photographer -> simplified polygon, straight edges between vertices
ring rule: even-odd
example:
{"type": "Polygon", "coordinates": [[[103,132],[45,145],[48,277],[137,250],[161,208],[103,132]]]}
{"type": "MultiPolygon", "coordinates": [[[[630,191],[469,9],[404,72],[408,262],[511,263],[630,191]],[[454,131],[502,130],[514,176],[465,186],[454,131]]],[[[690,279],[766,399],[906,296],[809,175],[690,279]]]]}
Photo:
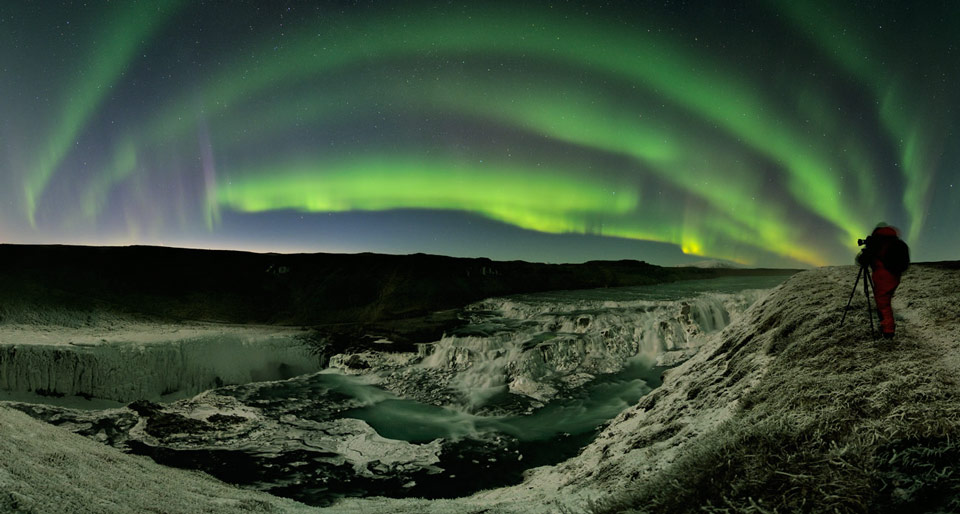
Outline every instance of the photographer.
{"type": "Polygon", "coordinates": [[[894,337],[895,325],[891,303],[894,293],[900,282],[902,273],[906,270],[909,264],[909,251],[907,245],[899,237],[899,233],[896,228],[881,222],[865,240],[857,241],[865,247],[856,258],[857,263],[862,266],[869,266],[872,270],[872,277],[877,308],[880,317],[881,331],[884,338],[889,339],[894,337]]]}

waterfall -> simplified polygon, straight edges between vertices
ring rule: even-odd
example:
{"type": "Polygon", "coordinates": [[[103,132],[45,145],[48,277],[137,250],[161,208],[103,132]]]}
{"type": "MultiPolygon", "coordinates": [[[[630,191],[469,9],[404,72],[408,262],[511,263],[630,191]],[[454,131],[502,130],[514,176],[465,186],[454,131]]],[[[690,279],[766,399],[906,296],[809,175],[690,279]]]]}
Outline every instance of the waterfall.
{"type": "Polygon", "coordinates": [[[766,294],[767,290],[746,290],[736,293],[703,293],[687,299],[667,300],[596,300],[571,298],[566,301],[544,300],[533,297],[495,298],[476,303],[465,309],[471,323],[462,330],[445,336],[431,348],[422,350],[421,368],[443,370],[454,373],[451,383],[465,398],[469,407],[476,407],[505,392],[521,394],[543,401],[550,399],[561,389],[577,387],[598,375],[618,372],[630,361],[639,359],[651,364],[666,353],[679,351],[688,357],[702,344],[706,336],[723,328],[750,305],[766,294]]]}

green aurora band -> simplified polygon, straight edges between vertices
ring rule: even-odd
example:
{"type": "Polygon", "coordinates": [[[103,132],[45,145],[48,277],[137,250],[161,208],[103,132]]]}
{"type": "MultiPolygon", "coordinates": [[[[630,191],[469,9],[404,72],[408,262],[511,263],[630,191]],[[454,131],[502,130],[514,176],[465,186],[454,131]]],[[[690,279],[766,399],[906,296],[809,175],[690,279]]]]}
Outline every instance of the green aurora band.
{"type": "Polygon", "coordinates": [[[112,12],[106,23],[111,29],[102,33],[107,34],[106,40],[92,46],[89,53],[89,66],[84,67],[62,102],[62,114],[53,123],[49,139],[45,145],[37,151],[37,163],[31,167],[24,186],[24,193],[28,219],[31,225],[35,225],[36,202],[59,168],[78,135],[109,93],[111,85],[118,80],[138,50],[142,49],[151,37],[176,10],[177,2],[168,2],[160,7],[129,3],[112,12]]]}
{"type": "Polygon", "coordinates": [[[528,169],[513,169],[501,163],[471,166],[459,161],[422,160],[415,157],[395,155],[390,157],[366,158],[344,163],[321,163],[311,160],[303,164],[246,172],[250,179],[235,181],[218,189],[217,200],[224,205],[249,212],[294,208],[314,212],[340,212],[354,210],[386,210],[427,206],[437,209],[464,210],[477,213],[525,228],[561,233],[581,230],[597,216],[604,214],[625,214],[637,208],[638,198],[630,185],[606,184],[567,173],[533,173],[528,169]]]}
{"type": "MultiPolygon", "coordinates": [[[[820,264],[822,260],[804,248],[788,244],[790,239],[784,229],[789,223],[781,209],[757,202],[759,175],[746,164],[722,170],[725,180],[715,180],[719,168],[734,157],[709,164],[699,163],[682,149],[695,146],[715,157],[723,155],[723,148],[708,148],[709,142],[664,123],[654,129],[648,124],[640,123],[633,112],[618,112],[617,105],[604,105],[603,99],[558,86],[529,88],[508,79],[471,77],[467,83],[450,83],[449,78],[427,77],[415,88],[405,88],[418,94],[412,95],[395,92],[377,82],[380,94],[391,101],[423,113],[457,112],[523,128],[544,136],[630,157],[645,165],[644,171],[705,201],[724,223],[718,225],[724,236],[745,244],[758,245],[805,263],[820,264]]],[[[259,130],[238,135],[240,144],[247,138],[255,139],[264,131],[276,130],[296,113],[302,121],[312,117],[337,116],[338,107],[354,104],[372,94],[358,86],[334,103],[325,95],[320,105],[307,107],[303,101],[281,106],[280,113],[260,113],[257,119],[227,124],[241,126],[256,126],[259,130]]],[[[632,223],[604,224],[603,234],[639,239],[648,239],[679,244],[686,253],[703,254],[703,245],[688,226],[686,231],[656,232],[647,217],[632,223]]],[[[584,230],[567,224],[544,220],[542,224],[514,223],[522,228],[551,232],[584,230]]],[[[452,209],[457,207],[420,193],[423,200],[419,207],[452,209]]],[[[711,255],[743,262],[745,257],[726,253],[711,245],[711,255]]],[[[315,212],[324,212],[303,197],[303,203],[283,205],[315,212]]],[[[399,168],[409,180],[417,180],[417,173],[410,168],[399,168]]],[[[295,196],[301,197],[295,182],[286,181],[295,196]]],[[[501,221],[514,222],[503,216],[490,216],[501,221]]],[[[369,184],[369,179],[358,174],[356,179],[369,184]]],[[[487,214],[485,210],[472,208],[466,210],[487,214]]],[[[356,208],[370,209],[358,201],[356,208]]]]}
{"type": "MultiPolygon", "coordinates": [[[[841,3],[816,1],[794,2],[776,0],[771,2],[777,12],[784,12],[803,33],[822,49],[823,54],[831,58],[873,93],[874,97],[880,104],[880,118],[900,150],[899,163],[905,182],[903,204],[910,216],[909,239],[914,240],[918,237],[926,216],[930,190],[936,168],[935,160],[944,143],[945,123],[930,111],[923,102],[927,98],[915,90],[907,91],[905,84],[907,78],[900,73],[891,73],[889,65],[874,50],[880,44],[856,26],[843,22],[857,15],[841,3]]],[[[960,22],[960,10],[953,11],[954,27],[960,22]]],[[[916,62],[917,49],[912,49],[912,61],[916,62]]],[[[923,73],[923,66],[918,66],[914,73],[923,73]]],[[[916,34],[916,38],[923,38],[925,34],[916,34]]]]}
{"type": "MultiPolygon", "coordinates": [[[[633,112],[618,113],[617,105],[604,105],[603,99],[555,86],[546,90],[543,83],[536,88],[499,78],[471,77],[467,83],[451,82],[451,78],[427,77],[415,88],[393,91],[381,81],[374,81],[380,94],[392,102],[420,112],[458,112],[524,128],[545,136],[631,157],[647,165],[646,171],[705,200],[725,222],[720,226],[726,237],[745,243],[775,249],[782,254],[802,262],[817,264],[823,262],[808,250],[788,244],[787,219],[776,207],[756,202],[758,176],[746,165],[724,169],[724,181],[714,180],[720,163],[705,165],[685,156],[682,148],[696,146],[703,152],[709,143],[663,123],[654,130],[647,124],[639,123],[633,112]]],[[[242,133],[222,138],[217,147],[247,144],[272,131],[284,129],[291,119],[307,120],[341,116],[345,107],[357,104],[375,93],[357,85],[335,95],[325,95],[311,106],[310,99],[279,103],[273,110],[222,122],[226,126],[255,127],[242,133]]],[[[704,245],[689,230],[657,236],[647,216],[641,222],[615,230],[606,225],[603,234],[676,243],[689,253],[702,254],[704,245]]],[[[85,196],[85,214],[91,214],[102,204],[110,182],[127,177],[134,168],[131,145],[122,145],[110,172],[93,183],[85,196]]],[[[541,223],[513,223],[524,228],[549,232],[582,232],[584,225],[571,225],[559,210],[557,221],[540,216],[541,223]]],[[[301,193],[296,181],[283,180],[291,189],[290,196],[303,199],[301,203],[282,202],[273,208],[294,208],[314,212],[325,212],[301,193]]],[[[427,188],[420,188],[420,204],[391,205],[383,208],[418,207],[457,209],[457,205],[429,194],[427,188]]],[[[413,182],[419,180],[414,167],[397,168],[397,172],[413,182]]],[[[465,201],[459,208],[486,215],[491,213],[465,201]]],[[[267,189],[263,180],[255,180],[264,195],[276,197],[275,188],[267,189]]],[[[745,262],[743,257],[719,252],[713,247],[712,255],[745,262]]],[[[353,196],[354,208],[370,210],[370,206],[353,196]]],[[[368,186],[371,179],[358,173],[355,179],[368,186]]],[[[722,147],[707,151],[712,156],[723,155],[722,147]]],[[[231,203],[231,207],[245,211],[245,203],[231,203]]],[[[509,216],[491,216],[501,221],[513,222],[509,216]]],[[[262,175],[272,177],[278,174],[265,169],[262,175]]],[[[256,187],[246,195],[256,195],[256,187]]]]}
{"type": "MultiPolygon", "coordinates": [[[[810,265],[831,264],[878,219],[891,216],[875,178],[880,159],[872,150],[877,135],[865,140],[849,129],[844,102],[801,77],[789,91],[773,90],[754,73],[739,71],[737,62],[715,57],[709,49],[666,31],[640,30],[599,17],[572,16],[569,10],[482,6],[439,17],[432,9],[412,9],[403,16],[367,11],[292,23],[280,35],[269,33],[190,80],[183,88],[163,93],[125,133],[110,136],[110,151],[95,158],[97,172],[77,181],[62,227],[75,227],[104,219],[119,195],[128,195],[123,205],[151,204],[149,189],[165,181],[190,190],[166,207],[183,227],[197,216],[215,233],[222,209],[252,213],[291,210],[312,213],[422,209],[467,212],[526,229],[550,233],[585,233],[671,243],[688,253],[749,264],[771,261],[810,265]],[[338,133],[380,117],[388,128],[393,120],[417,120],[417,129],[441,134],[415,151],[390,142],[378,123],[358,146],[316,143],[290,151],[249,150],[286,134],[309,140],[312,133],[338,133]],[[450,124],[476,132],[491,126],[531,144],[476,143],[466,152],[451,151],[442,131],[450,124]],[[816,234],[796,235],[799,219],[818,228],[816,234]]],[[[59,174],[67,174],[71,150],[109,97],[106,85],[119,83],[137,51],[172,35],[161,30],[198,7],[176,3],[157,9],[129,6],[112,11],[104,26],[123,26],[95,46],[91,63],[70,90],[47,138],[22,177],[27,223],[32,227],[59,174]]],[[[875,97],[877,117],[898,149],[904,187],[902,197],[912,241],[921,233],[933,182],[932,161],[943,141],[908,111],[927,112],[921,99],[906,100],[901,81],[883,78],[882,67],[861,62],[869,37],[835,41],[841,14],[819,24],[815,8],[771,1],[770,9],[785,13],[801,33],[875,97]]]]}
{"type": "Polygon", "coordinates": [[[334,34],[328,43],[340,45],[338,51],[318,54],[317,35],[312,32],[291,45],[290,56],[261,71],[259,78],[239,80],[232,76],[215,81],[216,89],[204,95],[226,105],[270,84],[315,74],[360,60],[383,59],[397,55],[418,55],[428,53],[467,55],[488,52],[535,55],[583,66],[596,72],[626,79],[648,88],[656,88],[663,96],[721,126],[741,138],[755,150],[782,164],[794,195],[809,208],[845,231],[846,236],[854,238],[861,233],[865,220],[846,205],[838,193],[843,189],[832,172],[829,155],[819,154],[814,142],[802,145],[806,137],[777,122],[781,117],[770,107],[759,103],[756,91],[734,79],[736,75],[728,70],[710,74],[699,64],[709,60],[706,56],[693,56],[667,40],[585,23],[575,24],[560,16],[546,20],[543,14],[512,10],[501,13],[483,12],[466,19],[436,21],[428,16],[413,16],[413,20],[423,20],[421,25],[399,25],[378,19],[366,30],[352,30],[347,34],[334,34]],[[549,31],[528,30],[546,25],[559,26],[562,38],[549,31]],[[751,116],[746,113],[765,113],[764,117],[751,116]]]}

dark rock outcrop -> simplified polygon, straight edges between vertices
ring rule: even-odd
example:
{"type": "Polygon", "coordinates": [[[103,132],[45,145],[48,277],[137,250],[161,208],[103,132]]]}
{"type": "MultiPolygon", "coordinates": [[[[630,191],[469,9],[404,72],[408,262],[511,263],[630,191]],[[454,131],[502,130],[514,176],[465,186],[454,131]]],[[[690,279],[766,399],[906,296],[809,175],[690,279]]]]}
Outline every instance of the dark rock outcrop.
{"type": "Polygon", "coordinates": [[[58,309],[88,312],[92,324],[103,313],[118,313],[170,319],[293,325],[310,325],[407,319],[461,306],[488,297],[549,290],[628,286],[735,275],[790,274],[789,270],[743,270],[658,267],[641,261],[593,261],[581,264],[548,264],[519,261],[498,262],[483,258],[459,258],[420,254],[402,256],[371,254],[265,254],[139,246],[111,247],[0,245],[0,315],[15,323],[17,310],[58,309]]]}

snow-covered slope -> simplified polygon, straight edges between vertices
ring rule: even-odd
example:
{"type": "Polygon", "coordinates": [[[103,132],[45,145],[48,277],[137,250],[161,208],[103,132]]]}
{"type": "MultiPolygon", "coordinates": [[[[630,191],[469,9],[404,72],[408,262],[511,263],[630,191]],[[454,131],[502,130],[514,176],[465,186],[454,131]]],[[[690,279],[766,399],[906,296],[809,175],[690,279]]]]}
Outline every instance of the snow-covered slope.
{"type": "Polygon", "coordinates": [[[220,513],[251,512],[311,512],[315,510],[293,501],[253,491],[243,490],[217,481],[204,474],[159,466],[148,458],[128,455],[69,432],[35,420],[22,413],[0,406],[0,512],[59,513],[77,512],[116,513],[145,512],[197,512],[220,513]]]}
{"type": "Polygon", "coordinates": [[[345,500],[335,506],[338,512],[460,512],[471,509],[488,509],[492,512],[619,512],[632,509],[645,512],[726,511],[955,511],[960,509],[960,480],[952,470],[960,455],[960,327],[960,268],[953,266],[913,266],[905,275],[893,303],[899,330],[894,343],[871,338],[862,292],[855,298],[844,327],[837,327],[857,272],[853,267],[824,268],[797,274],[703,346],[695,357],[668,373],[662,386],[611,421],[599,437],[576,457],[560,465],[532,470],[523,484],[449,501],[345,500]]]}
{"type": "MultiPolygon", "coordinates": [[[[888,342],[871,338],[862,295],[856,296],[844,327],[837,327],[856,275],[855,267],[825,268],[797,274],[706,343],[694,358],[667,373],[664,385],[612,420],[597,439],[574,458],[558,466],[533,469],[522,484],[451,500],[344,499],[331,507],[330,512],[594,512],[772,511],[911,512],[960,510],[960,479],[953,469],[960,458],[960,278],[959,266],[915,266],[907,272],[893,302],[898,324],[898,339],[888,342]]],[[[42,424],[27,426],[25,417],[0,408],[0,484],[17,495],[0,496],[0,501],[41,501],[45,492],[78,501],[106,498],[115,511],[152,509],[165,499],[157,493],[155,472],[123,463],[121,482],[88,466],[82,478],[74,478],[73,461],[84,463],[87,454],[107,452],[113,460],[124,456],[80,438],[49,445],[19,441],[13,434],[37,433],[57,442],[70,435],[42,424]],[[55,448],[84,444],[78,454],[55,448]]],[[[179,495],[195,495],[195,504],[171,504],[170,510],[201,511],[219,496],[230,507],[268,504],[240,503],[217,483],[203,482],[179,495]]],[[[282,504],[282,509],[297,509],[295,504],[282,504]]],[[[179,477],[196,475],[170,470],[179,477]]]]}

